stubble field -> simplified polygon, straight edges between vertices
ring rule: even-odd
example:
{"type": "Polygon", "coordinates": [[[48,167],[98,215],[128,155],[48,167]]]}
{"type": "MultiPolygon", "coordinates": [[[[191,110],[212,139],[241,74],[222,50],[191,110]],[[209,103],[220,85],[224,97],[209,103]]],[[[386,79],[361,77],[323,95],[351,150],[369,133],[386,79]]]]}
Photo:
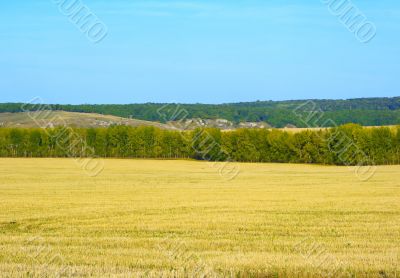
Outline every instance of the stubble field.
{"type": "Polygon", "coordinates": [[[381,166],[370,180],[362,182],[347,167],[333,167],[280,164],[240,164],[240,174],[233,180],[222,179],[217,169],[207,162],[185,161],[122,160],[104,160],[105,170],[96,177],[90,177],[70,159],[0,159],[0,277],[52,277],[56,276],[89,277],[200,277],[346,277],[400,277],[400,166],[381,166]]]}

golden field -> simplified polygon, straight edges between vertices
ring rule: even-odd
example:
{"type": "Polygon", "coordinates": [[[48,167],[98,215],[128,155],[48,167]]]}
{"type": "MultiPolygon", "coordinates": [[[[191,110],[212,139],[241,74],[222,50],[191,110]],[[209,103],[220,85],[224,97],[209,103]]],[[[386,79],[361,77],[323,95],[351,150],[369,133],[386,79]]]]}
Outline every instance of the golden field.
{"type": "Polygon", "coordinates": [[[400,166],[381,166],[370,180],[362,182],[347,167],[277,164],[240,164],[240,174],[233,180],[223,180],[214,164],[194,161],[116,160],[104,160],[105,169],[96,177],[90,177],[71,159],[0,159],[0,277],[259,277],[400,277],[400,166]]]}

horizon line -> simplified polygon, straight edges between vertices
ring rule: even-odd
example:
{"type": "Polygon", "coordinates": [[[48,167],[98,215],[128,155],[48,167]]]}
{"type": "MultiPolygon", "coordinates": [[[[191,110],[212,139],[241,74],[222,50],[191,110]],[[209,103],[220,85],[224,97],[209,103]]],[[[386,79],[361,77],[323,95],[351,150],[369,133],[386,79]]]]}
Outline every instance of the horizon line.
{"type": "MultiPolygon", "coordinates": [[[[245,101],[231,102],[211,103],[191,102],[193,103],[172,101],[170,102],[147,102],[125,103],[79,103],[75,104],[69,103],[40,103],[44,105],[130,105],[153,104],[169,104],[192,105],[212,105],[216,106],[221,105],[244,104],[246,103],[269,102],[279,103],[282,102],[287,102],[310,101],[349,101],[354,100],[377,99],[393,99],[400,98],[400,94],[399,96],[387,97],[370,97],[348,98],[319,98],[297,99],[275,100],[261,100],[245,101]]],[[[34,105],[39,103],[21,102],[0,102],[0,104],[30,104],[34,105]]],[[[37,99],[41,99],[39,98],[34,98],[30,101],[37,99]]]]}

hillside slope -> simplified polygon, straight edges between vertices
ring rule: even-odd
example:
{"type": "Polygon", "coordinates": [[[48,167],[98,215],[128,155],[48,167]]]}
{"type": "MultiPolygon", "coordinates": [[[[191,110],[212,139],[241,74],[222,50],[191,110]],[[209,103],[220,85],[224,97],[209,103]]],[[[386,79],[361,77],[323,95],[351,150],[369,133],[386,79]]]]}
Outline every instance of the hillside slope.
{"type": "Polygon", "coordinates": [[[34,112],[26,113],[28,112],[12,113],[0,113],[0,127],[24,127],[28,128],[37,127],[52,127],[64,125],[69,126],[86,128],[95,127],[108,127],[112,125],[141,126],[152,126],[164,129],[171,129],[171,127],[167,125],[155,122],[133,119],[124,118],[110,115],[104,115],[92,113],[83,113],[60,111],[42,111],[38,112],[34,112]]]}
{"type": "MultiPolygon", "coordinates": [[[[247,122],[254,123],[260,122],[274,127],[281,128],[287,126],[308,127],[300,117],[293,112],[299,107],[309,104],[310,109],[323,112],[319,122],[320,124],[333,122],[337,125],[352,123],[368,126],[396,125],[400,124],[400,97],[394,97],[392,98],[368,98],[341,100],[304,100],[282,101],[263,101],[220,104],[216,105],[210,104],[168,104],[166,109],[166,104],[159,103],[131,104],[73,105],[61,105],[57,104],[51,105],[51,110],[87,113],[96,113],[106,115],[111,115],[128,118],[132,118],[149,121],[164,122],[171,120],[182,120],[182,118],[174,119],[174,115],[179,117],[183,116],[187,119],[217,120],[218,119],[229,121],[236,125],[247,122]],[[181,111],[182,113],[175,114],[176,111],[181,111]]],[[[24,105],[20,103],[6,103],[0,105],[0,112],[22,112],[22,107],[31,110],[39,109],[37,105],[24,105]]]]}

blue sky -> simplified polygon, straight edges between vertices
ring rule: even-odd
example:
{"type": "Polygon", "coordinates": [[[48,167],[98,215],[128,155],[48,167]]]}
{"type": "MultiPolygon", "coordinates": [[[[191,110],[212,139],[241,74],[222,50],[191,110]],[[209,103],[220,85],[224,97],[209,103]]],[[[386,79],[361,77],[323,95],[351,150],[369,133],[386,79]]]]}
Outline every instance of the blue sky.
{"type": "Polygon", "coordinates": [[[317,98],[347,98],[400,95],[400,1],[384,1],[360,0],[352,2],[377,28],[376,38],[366,44],[361,43],[320,0],[298,0],[198,1],[171,1],[167,0],[141,1],[116,0],[112,1],[81,0],[108,28],[107,38],[94,45],[58,8],[56,0],[19,0],[15,1],[3,1],[0,6],[0,102],[26,102],[38,96],[48,103],[122,103],[155,102],[216,103],[261,100],[275,100],[317,98]]]}

